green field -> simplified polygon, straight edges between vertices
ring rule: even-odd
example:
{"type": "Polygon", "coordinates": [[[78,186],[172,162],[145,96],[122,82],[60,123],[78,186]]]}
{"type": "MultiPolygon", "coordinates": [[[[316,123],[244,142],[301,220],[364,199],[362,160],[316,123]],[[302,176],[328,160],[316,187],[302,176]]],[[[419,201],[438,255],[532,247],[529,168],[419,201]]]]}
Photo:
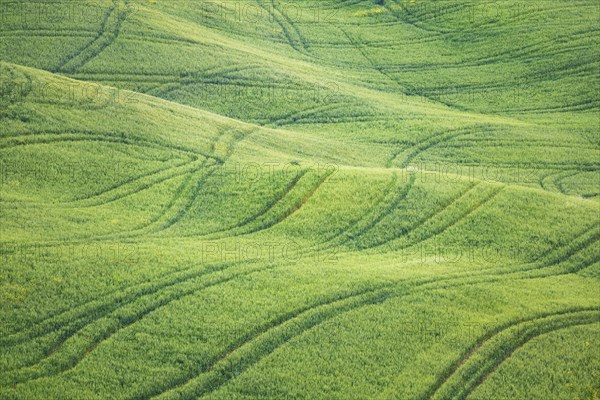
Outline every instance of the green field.
{"type": "Polygon", "coordinates": [[[0,399],[421,399],[600,400],[600,3],[596,0],[322,0],[189,1],[185,0],[0,0],[0,399]]]}

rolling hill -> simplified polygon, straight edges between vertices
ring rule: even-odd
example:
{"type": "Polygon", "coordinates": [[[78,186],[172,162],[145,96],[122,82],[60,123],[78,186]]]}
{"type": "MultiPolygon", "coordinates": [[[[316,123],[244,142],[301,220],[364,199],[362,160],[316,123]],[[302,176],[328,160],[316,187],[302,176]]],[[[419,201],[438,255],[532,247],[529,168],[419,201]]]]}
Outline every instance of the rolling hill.
{"type": "Polygon", "coordinates": [[[597,399],[600,394],[600,269],[599,4],[592,0],[487,1],[425,0],[230,1],[212,2],[172,0],[0,1],[0,399],[109,399],[597,399]]]}

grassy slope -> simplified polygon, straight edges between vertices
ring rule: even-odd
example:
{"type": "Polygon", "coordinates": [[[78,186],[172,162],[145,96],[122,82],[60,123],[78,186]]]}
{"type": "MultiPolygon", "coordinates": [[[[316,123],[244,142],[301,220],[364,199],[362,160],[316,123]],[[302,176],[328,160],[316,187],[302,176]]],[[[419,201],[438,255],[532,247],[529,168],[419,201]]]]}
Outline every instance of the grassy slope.
{"type": "MultiPolygon", "coordinates": [[[[262,0],[251,6],[265,11],[256,21],[235,20],[235,2],[228,14],[186,2],[106,2],[92,4],[97,17],[63,21],[27,20],[10,13],[1,33],[2,128],[1,234],[3,265],[0,275],[2,338],[0,396],[8,398],[145,398],[153,395],[222,398],[480,398],[492,393],[543,398],[548,392],[520,359],[522,350],[536,353],[535,369],[553,361],[533,339],[558,341],[563,350],[597,325],[599,261],[597,95],[597,6],[592,2],[543,1],[528,7],[516,2],[490,12],[492,5],[451,2],[403,4],[345,1],[322,3],[297,2],[302,15],[262,0]]],[[[551,386],[555,397],[592,396],[598,363],[593,357],[567,365],[577,380],[551,386]]],[[[551,377],[563,374],[556,362],[545,370],[551,377]]]]}

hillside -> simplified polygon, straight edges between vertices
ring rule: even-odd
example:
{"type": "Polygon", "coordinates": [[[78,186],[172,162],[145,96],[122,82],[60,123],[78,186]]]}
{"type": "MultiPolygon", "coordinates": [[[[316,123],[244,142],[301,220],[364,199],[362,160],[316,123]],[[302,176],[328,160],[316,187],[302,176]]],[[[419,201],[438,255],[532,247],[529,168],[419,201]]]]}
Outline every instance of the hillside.
{"type": "Polygon", "coordinates": [[[597,399],[600,394],[600,269],[599,4],[594,1],[477,2],[448,0],[194,2],[180,0],[0,2],[0,333],[0,399],[208,398],[213,399],[597,399]]]}

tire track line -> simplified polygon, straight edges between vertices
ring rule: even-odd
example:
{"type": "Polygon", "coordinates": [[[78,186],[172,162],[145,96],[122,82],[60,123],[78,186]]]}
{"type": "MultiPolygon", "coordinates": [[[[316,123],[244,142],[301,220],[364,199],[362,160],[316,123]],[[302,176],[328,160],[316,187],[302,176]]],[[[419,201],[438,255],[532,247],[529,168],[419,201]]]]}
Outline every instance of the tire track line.
{"type": "MultiPolygon", "coordinates": [[[[0,347],[24,343],[56,331],[71,323],[79,324],[83,318],[90,314],[95,315],[109,304],[114,303],[119,304],[124,302],[133,297],[141,296],[152,293],[162,288],[199,275],[207,271],[195,271],[197,266],[188,268],[165,274],[150,282],[144,282],[115,290],[68,309],[61,310],[44,318],[30,323],[31,327],[0,338],[0,347]]],[[[223,264],[227,266],[230,264],[223,264]]]]}
{"type": "Polygon", "coordinates": [[[501,325],[488,332],[475,343],[448,371],[443,378],[424,395],[421,399],[433,399],[437,398],[452,399],[464,399],[490,375],[495,371],[500,364],[510,357],[513,352],[535,337],[559,329],[580,324],[583,320],[585,324],[598,322],[600,315],[597,308],[576,308],[550,313],[544,313],[528,318],[524,318],[501,325]],[[534,325],[523,332],[518,331],[512,338],[509,349],[505,349],[506,342],[496,344],[492,343],[501,336],[517,327],[529,324],[534,325]],[[481,352],[487,353],[486,346],[492,346],[490,358],[478,362],[477,358],[481,352]],[[458,374],[467,379],[456,382],[451,382],[458,374]],[[549,324],[535,326],[537,322],[549,324]],[[463,370],[468,371],[468,375],[464,376],[463,370]],[[581,314],[585,314],[581,318],[575,318],[581,314]]]}
{"type": "Polygon", "coordinates": [[[288,28],[282,19],[272,10],[268,6],[264,5],[262,0],[256,0],[257,4],[271,16],[277,23],[281,28],[290,46],[295,50],[301,54],[306,55],[305,51],[299,47],[295,39],[293,39],[290,32],[288,28]]]}
{"type": "MultiPolygon", "coordinates": [[[[431,238],[439,235],[458,224],[462,222],[469,217],[479,210],[483,206],[494,199],[505,187],[504,186],[493,189],[482,199],[478,201],[475,205],[469,208],[464,212],[456,219],[452,220],[448,223],[436,228],[431,232],[419,238],[418,241],[408,244],[404,245],[403,249],[404,248],[410,247],[423,242],[431,238]]],[[[376,245],[381,247],[381,244],[376,245]]]]}
{"type": "MultiPolygon", "coordinates": [[[[441,289],[456,286],[471,284],[474,282],[464,282],[465,277],[456,277],[424,280],[417,282],[412,286],[406,287],[407,281],[389,284],[383,287],[369,290],[327,303],[313,306],[277,320],[278,324],[267,329],[249,336],[245,342],[238,343],[232,348],[225,352],[210,365],[207,370],[195,375],[187,377],[169,389],[154,393],[152,398],[161,399],[169,399],[173,398],[184,399],[198,398],[213,392],[241,373],[254,365],[280,347],[286,344],[293,338],[301,335],[329,319],[367,306],[381,303],[392,297],[400,296],[399,290],[405,289],[404,294],[411,295],[416,294],[423,290],[441,289]],[[438,284],[457,279],[462,279],[455,285],[447,285],[436,288],[438,284]]],[[[486,283],[484,272],[478,276],[474,275],[466,276],[480,279],[479,283],[486,283]]],[[[500,277],[491,280],[498,281],[500,277]]]]}
{"type": "Polygon", "coordinates": [[[393,154],[391,158],[387,163],[388,168],[392,166],[394,162],[401,154],[406,153],[406,154],[403,160],[399,165],[400,168],[406,168],[416,157],[430,149],[450,140],[466,135],[473,134],[475,129],[484,129],[484,127],[478,126],[473,127],[463,128],[440,133],[442,134],[436,134],[419,141],[415,144],[407,149],[402,149],[396,153],[393,154]]]}
{"type": "Polygon", "coordinates": [[[0,380],[14,384],[29,382],[45,377],[57,375],[73,369],[101,344],[122,330],[135,323],[151,313],[172,303],[184,297],[196,294],[208,288],[220,285],[257,272],[264,272],[277,267],[275,265],[271,265],[209,279],[214,275],[227,272],[228,267],[198,274],[168,286],[163,287],[160,292],[150,293],[139,297],[105,315],[100,317],[76,330],[71,328],[67,333],[68,337],[48,352],[48,356],[33,365],[18,369],[0,377],[0,380]],[[190,282],[197,278],[201,279],[208,276],[207,282],[190,282]]]}
{"type": "Polygon", "coordinates": [[[57,66],[52,72],[68,72],[64,71],[64,67],[70,62],[87,50],[102,37],[106,30],[111,17],[112,17],[116,10],[116,2],[117,1],[113,0],[113,5],[105,13],[104,19],[101,23],[100,30],[97,32],[95,32],[96,36],[94,39],[73,55],[69,57],[65,60],[60,62],[57,66]]]}
{"type": "MultiPolygon", "coordinates": [[[[506,271],[495,272],[491,274],[485,271],[478,274],[464,274],[446,278],[438,279],[433,279],[423,280],[415,282],[415,286],[408,288],[410,295],[414,290],[414,288],[434,284],[433,288],[429,287],[428,289],[436,289],[435,285],[449,281],[460,279],[461,281],[456,285],[448,285],[437,288],[445,288],[455,286],[459,286],[467,284],[482,283],[491,280],[489,279],[477,282],[464,282],[464,278],[478,278],[485,277],[487,275],[505,275],[518,274],[527,271],[527,268],[516,271],[506,271]]],[[[348,311],[368,305],[377,303],[385,300],[390,296],[396,296],[400,294],[395,291],[390,292],[390,288],[393,286],[404,288],[404,287],[408,281],[402,281],[399,283],[391,283],[375,289],[368,289],[363,292],[357,293],[360,295],[373,292],[374,296],[367,297],[365,305],[358,304],[356,307],[346,310],[348,311]]],[[[586,248],[590,243],[589,239],[586,239],[583,244],[579,244],[567,249],[567,257],[570,257],[586,248]]],[[[580,235],[578,235],[576,241],[584,237],[591,232],[593,234],[592,238],[594,241],[598,240],[599,233],[597,227],[595,233],[593,228],[587,229],[580,235]]],[[[328,305],[332,302],[327,303],[319,303],[320,305],[310,307],[304,310],[299,314],[297,313],[291,316],[286,320],[281,323],[283,323],[300,315],[304,314],[312,309],[321,305],[328,305]]],[[[357,296],[357,294],[351,294],[351,296],[333,299],[333,303],[340,301],[340,300],[351,299],[357,296]]],[[[550,262],[546,264],[546,268],[553,265],[551,250],[550,255],[550,262]]],[[[562,274],[569,274],[574,273],[573,269],[570,269],[562,274]]],[[[260,272],[265,270],[264,268],[260,268],[255,271],[249,272],[250,273],[260,272]]],[[[556,274],[549,273],[545,276],[555,276],[556,274]]],[[[534,278],[537,276],[525,276],[525,278],[534,278]]],[[[318,321],[315,326],[324,321],[318,321]]],[[[579,267],[578,270],[579,270],[586,267],[579,267]]],[[[499,279],[492,279],[492,281],[496,281],[499,279]]],[[[545,268],[543,263],[541,268],[545,268]]],[[[529,269],[535,269],[535,266],[529,269]]],[[[560,264],[560,256],[558,261],[560,264]]],[[[176,293],[180,293],[179,289],[176,293]]],[[[334,316],[340,313],[333,315],[334,316]]]]}
{"type": "MultiPolygon", "coordinates": [[[[268,220],[264,221],[258,225],[245,230],[241,232],[237,232],[227,237],[233,237],[247,235],[270,229],[282,223],[298,211],[310,200],[333,173],[333,171],[330,171],[318,177],[317,181],[310,187],[309,191],[304,193],[302,197],[295,202],[287,206],[282,202],[276,203],[276,205],[283,204],[284,209],[279,215],[275,215],[274,219],[270,221],[268,220]]],[[[267,218],[268,214],[265,214],[265,218],[267,218]]]]}
{"type": "Polygon", "coordinates": [[[208,159],[213,159],[221,163],[223,160],[213,155],[207,154],[199,151],[177,146],[157,142],[147,141],[137,137],[125,137],[117,134],[101,133],[79,131],[68,131],[55,133],[45,132],[38,134],[27,134],[4,137],[0,143],[0,150],[5,149],[22,146],[42,144],[47,144],[78,141],[84,142],[89,141],[95,141],[122,144],[133,146],[175,150],[183,153],[187,153],[193,156],[200,155],[208,159]]]}
{"type": "Polygon", "coordinates": [[[103,52],[107,48],[116,41],[120,33],[123,24],[129,13],[127,2],[117,0],[113,0],[113,6],[103,22],[98,36],[75,55],[66,61],[60,63],[56,70],[58,72],[75,72],[80,69],[103,52]],[[114,26],[108,26],[114,23],[114,26]]]}
{"type": "Polygon", "coordinates": [[[342,245],[352,240],[353,242],[367,234],[396,209],[397,209],[401,202],[406,199],[414,185],[416,180],[416,174],[411,173],[408,183],[400,190],[383,211],[383,212],[370,221],[355,235],[348,236],[338,245],[342,245]]]}
{"type": "Polygon", "coordinates": [[[153,187],[166,181],[181,177],[191,172],[197,168],[205,161],[203,160],[194,160],[174,166],[170,166],[130,180],[117,187],[112,188],[102,193],[83,199],[78,199],[70,203],[69,207],[79,208],[84,207],[104,206],[116,201],[126,198],[153,187]],[[133,185],[122,193],[117,192],[125,185],[133,185]]]}
{"type": "Polygon", "coordinates": [[[372,246],[360,248],[362,250],[379,247],[400,238],[411,234],[426,224],[433,223],[437,220],[439,216],[444,214],[458,203],[462,202],[464,198],[468,197],[479,185],[472,183],[467,186],[467,188],[440,209],[436,211],[432,214],[424,219],[418,222],[414,225],[404,232],[401,232],[400,235],[391,237],[390,239],[386,239],[377,243],[377,244],[372,246]]]}
{"type": "Polygon", "coordinates": [[[235,230],[244,228],[268,214],[275,207],[279,204],[283,203],[290,194],[298,185],[302,178],[306,175],[307,171],[302,171],[295,176],[284,188],[277,196],[270,201],[259,211],[253,215],[242,220],[242,221],[231,227],[203,234],[194,234],[184,235],[184,237],[202,237],[210,239],[215,239],[223,237],[233,237],[226,234],[233,232],[235,237],[235,230]]]}
{"type": "Polygon", "coordinates": [[[272,8],[279,13],[288,24],[295,32],[302,46],[303,50],[302,52],[307,56],[309,47],[308,43],[301,33],[299,29],[295,23],[283,12],[277,7],[275,0],[271,0],[272,8]]]}
{"type": "MultiPolygon", "coordinates": [[[[243,133],[236,133],[222,160],[215,156],[207,156],[200,167],[196,170],[188,175],[187,179],[181,184],[170,201],[157,216],[153,217],[150,222],[140,227],[116,234],[112,234],[89,238],[78,239],[81,240],[104,240],[127,239],[142,235],[149,233],[157,233],[166,229],[172,226],[182,218],[189,210],[206,179],[216,171],[233,153],[236,145],[257,130],[258,128],[249,132],[243,133]],[[207,165],[208,160],[216,160],[216,165],[207,165]],[[185,198],[185,193],[190,193],[189,198],[185,198]],[[174,209],[179,205],[179,209],[174,209]]],[[[66,241],[61,241],[55,244],[64,245],[66,241]]],[[[52,242],[45,245],[54,245],[52,242]]],[[[70,241],[76,243],[78,241],[70,241]]]]}
{"type": "Polygon", "coordinates": [[[327,244],[329,248],[339,245],[339,241],[341,240],[345,242],[350,237],[354,237],[353,233],[347,233],[356,229],[362,230],[359,225],[363,223],[369,224],[369,215],[379,213],[378,208],[384,205],[389,201],[392,201],[393,191],[397,183],[398,178],[397,174],[393,173],[391,182],[386,186],[381,197],[368,211],[364,213],[356,220],[351,223],[338,233],[328,239],[325,244],[327,244]]]}

